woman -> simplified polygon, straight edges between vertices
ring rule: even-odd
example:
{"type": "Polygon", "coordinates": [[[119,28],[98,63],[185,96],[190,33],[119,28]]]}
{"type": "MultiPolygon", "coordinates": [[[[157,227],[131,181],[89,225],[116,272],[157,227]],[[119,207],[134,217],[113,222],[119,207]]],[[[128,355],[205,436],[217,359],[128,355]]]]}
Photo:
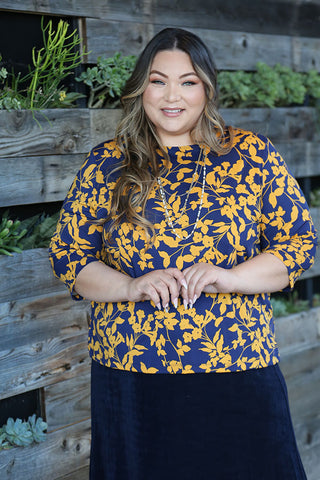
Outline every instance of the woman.
{"type": "Polygon", "coordinates": [[[313,263],[316,236],[304,197],[281,157],[267,138],[236,128],[226,127],[217,110],[216,70],[208,50],[198,37],[184,30],[168,28],[156,35],[141,54],[123,95],[123,117],[118,127],[116,138],[94,148],[75,179],[64,203],[59,223],[51,244],[50,255],[55,274],[68,286],[74,299],[91,299],[92,313],[89,334],[89,351],[92,358],[92,419],[91,480],[138,479],[294,480],[306,478],[297,449],[289,412],[285,382],[280,371],[269,292],[292,288],[299,275],[313,263]]]}

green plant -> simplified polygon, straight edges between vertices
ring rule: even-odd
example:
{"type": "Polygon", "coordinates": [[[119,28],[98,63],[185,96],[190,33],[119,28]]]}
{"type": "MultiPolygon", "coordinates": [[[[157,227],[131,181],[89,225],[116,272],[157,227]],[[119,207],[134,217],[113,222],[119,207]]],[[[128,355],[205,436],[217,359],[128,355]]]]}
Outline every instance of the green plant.
{"type": "Polygon", "coordinates": [[[288,67],[278,64],[273,67],[271,67],[262,62],[258,62],[256,66],[256,71],[252,72],[238,71],[233,72],[227,71],[223,71],[218,74],[218,81],[220,93],[220,101],[222,107],[244,108],[259,107],[267,107],[271,108],[292,105],[302,105],[308,96],[309,103],[315,105],[320,97],[320,76],[317,71],[311,70],[307,73],[296,72],[288,67]]]}
{"type": "Polygon", "coordinates": [[[43,37],[43,47],[37,51],[34,47],[32,53],[32,68],[30,65],[28,74],[22,77],[20,73],[16,73],[9,74],[2,69],[2,74],[1,79],[4,84],[0,93],[0,108],[11,109],[21,109],[40,110],[45,108],[70,107],[76,99],[84,96],[75,92],[67,92],[63,82],[74,70],[81,62],[82,58],[85,53],[81,54],[78,49],[80,40],[76,30],[68,34],[69,24],[61,19],[55,31],[50,20],[45,27],[43,18],[42,17],[41,26],[43,37]]]}
{"type": "Polygon", "coordinates": [[[319,207],[320,205],[320,188],[315,188],[317,189],[313,189],[310,193],[310,206],[313,207],[319,207]]]}
{"type": "Polygon", "coordinates": [[[307,90],[307,94],[314,98],[315,99],[320,99],[320,76],[317,70],[313,69],[311,70],[305,74],[305,85],[307,90]]]}
{"type": "Polygon", "coordinates": [[[21,225],[24,229],[27,232],[21,241],[21,247],[23,250],[37,248],[48,248],[50,240],[54,232],[59,216],[59,212],[50,216],[44,213],[36,215],[30,218],[26,219],[21,222],[21,225]]]}
{"type": "Polygon", "coordinates": [[[118,52],[112,57],[106,58],[98,57],[96,66],[87,68],[76,80],[84,82],[90,89],[88,104],[88,108],[99,108],[108,107],[114,108],[118,106],[120,101],[119,98],[126,81],[130,76],[134,68],[136,61],[136,56],[123,56],[118,52]]]}
{"type": "Polygon", "coordinates": [[[26,235],[27,231],[26,229],[21,229],[21,222],[18,220],[13,221],[13,220],[8,218],[8,211],[6,211],[3,216],[0,225],[0,254],[8,255],[12,255],[13,252],[17,253],[21,253],[22,250],[21,247],[22,238],[26,235]]]}
{"type": "Polygon", "coordinates": [[[303,300],[298,297],[298,293],[299,292],[295,291],[287,297],[278,296],[274,297],[271,297],[271,303],[273,311],[275,317],[280,317],[285,316],[307,310],[311,307],[310,306],[308,300],[303,300]]]}
{"type": "Polygon", "coordinates": [[[59,216],[59,212],[52,215],[41,213],[21,221],[17,219],[14,221],[8,218],[9,212],[6,211],[0,223],[0,254],[11,255],[13,252],[20,253],[24,250],[38,248],[47,248],[56,226],[59,216]]]}
{"type": "Polygon", "coordinates": [[[18,418],[18,419],[9,418],[6,424],[0,428],[0,450],[11,448],[15,446],[22,446],[22,447],[30,445],[35,442],[39,443],[45,440],[46,436],[47,424],[41,417],[37,418],[35,414],[28,418],[28,421],[24,421],[18,418]]]}

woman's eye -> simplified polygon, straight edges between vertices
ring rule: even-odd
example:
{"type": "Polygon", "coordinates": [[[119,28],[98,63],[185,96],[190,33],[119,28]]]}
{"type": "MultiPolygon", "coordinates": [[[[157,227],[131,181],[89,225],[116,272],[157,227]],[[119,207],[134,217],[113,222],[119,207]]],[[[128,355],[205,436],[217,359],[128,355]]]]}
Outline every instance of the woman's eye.
{"type": "Polygon", "coordinates": [[[194,85],[196,84],[196,82],[189,80],[190,81],[186,81],[182,84],[187,86],[194,85]]]}
{"type": "Polygon", "coordinates": [[[151,80],[149,81],[153,84],[159,85],[163,85],[164,83],[163,81],[158,79],[153,79],[155,80],[151,80]]]}

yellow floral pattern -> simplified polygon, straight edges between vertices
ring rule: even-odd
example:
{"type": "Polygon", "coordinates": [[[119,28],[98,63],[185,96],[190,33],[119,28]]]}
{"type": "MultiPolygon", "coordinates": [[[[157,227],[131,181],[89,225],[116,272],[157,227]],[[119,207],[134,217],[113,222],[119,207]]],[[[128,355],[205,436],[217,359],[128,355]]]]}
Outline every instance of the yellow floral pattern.
{"type": "MultiPolygon", "coordinates": [[[[198,172],[194,175],[195,167],[200,151],[199,145],[168,148],[170,161],[162,182],[165,191],[169,213],[177,231],[182,238],[178,238],[168,225],[162,200],[157,185],[151,193],[147,205],[148,216],[155,226],[156,239],[149,249],[142,229],[125,222],[114,232],[112,242],[105,242],[108,223],[103,226],[91,222],[107,217],[117,173],[107,176],[122,158],[120,151],[114,141],[103,143],[92,150],[76,177],[65,201],[57,228],[50,247],[50,256],[55,274],[67,285],[75,299],[82,299],[73,291],[75,279],[80,270],[90,262],[99,260],[128,275],[136,277],[154,269],[176,267],[182,270],[196,262],[208,262],[224,268],[231,268],[262,252],[270,252],[282,260],[288,269],[291,287],[302,272],[311,266],[315,256],[316,235],[304,197],[296,181],[289,173],[284,161],[267,138],[235,128],[234,146],[229,154],[218,156],[206,149],[200,160],[198,172]],[[187,238],[196,220],[201,193],[204,161],[206,165],[206,179],[201,216],[193,235],[187,238]]],[[[244,295],[233,294],[202,294],[192,308],[185,309],[180,300],[177,308],[170,304],[168,312],[159,310],[151,302],[93,303],[89,334],[89,353],[96,361],[113,368],[150,373],[229,372],[263,367],[277,363],[279,356],[274,334],[274,324],[269,294],[244,295]]],[[[159,150],[159,164],[163,164],[164,160],[159,150]]]]}

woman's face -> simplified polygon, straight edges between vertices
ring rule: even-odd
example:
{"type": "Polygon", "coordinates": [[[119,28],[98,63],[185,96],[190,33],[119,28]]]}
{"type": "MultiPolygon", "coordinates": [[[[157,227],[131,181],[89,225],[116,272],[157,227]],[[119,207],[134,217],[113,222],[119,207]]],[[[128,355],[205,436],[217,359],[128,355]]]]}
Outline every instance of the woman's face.
{"type": "Polygon", "coordinates": [[[206,102],[206,97],[204,84],[195,71],[188,54],[180,50],[165,50],[157,53],[152,63],[148,85],[143,94],[143,105],[147,116],[154,125],[163,145],[168,146],[179,146],[191,144],[190,132],[196,124],[204,109],[206,102]]]}

